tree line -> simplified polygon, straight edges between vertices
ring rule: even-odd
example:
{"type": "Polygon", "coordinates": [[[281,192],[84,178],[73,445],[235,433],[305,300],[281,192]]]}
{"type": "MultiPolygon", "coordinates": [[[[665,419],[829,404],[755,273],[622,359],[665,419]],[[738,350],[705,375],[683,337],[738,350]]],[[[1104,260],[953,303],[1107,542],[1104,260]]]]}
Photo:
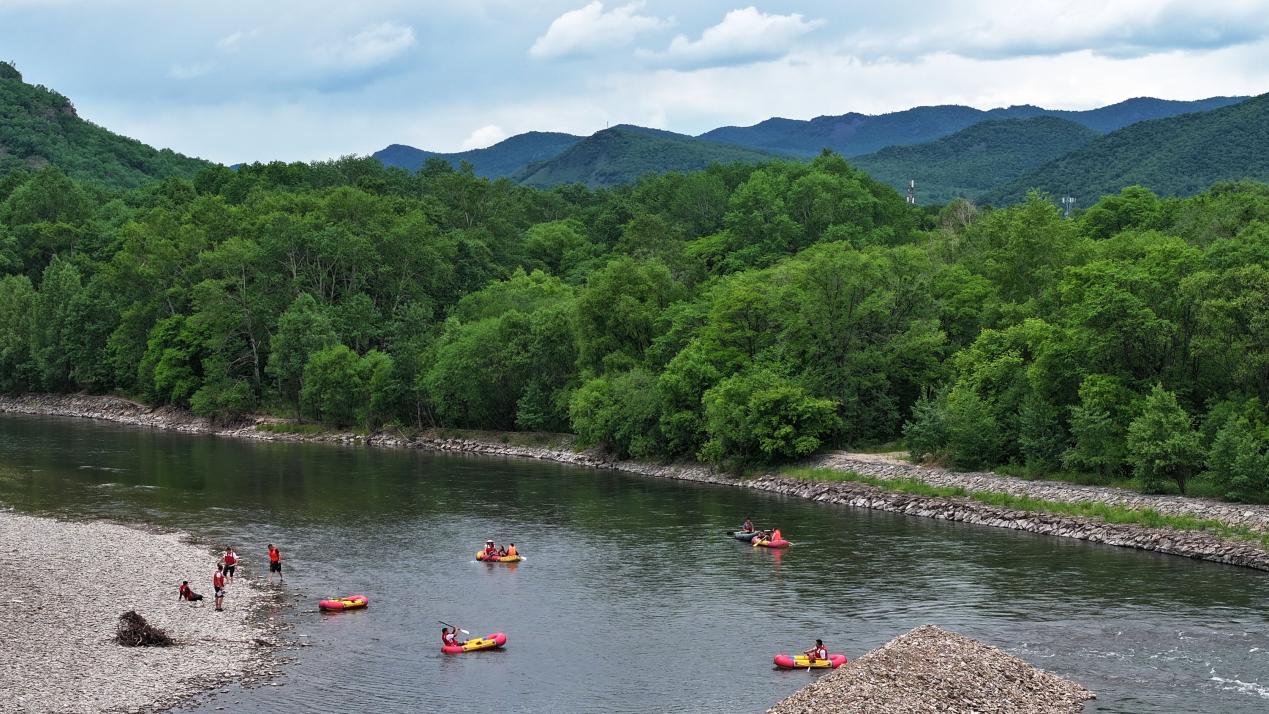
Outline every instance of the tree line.
{"type": "Polygon", "coordinates": [[[191,180],[172,178],[127,191],[80,184],[52,168],[0,177],[0,390],[120,392],[228,422],[261,411],[370,430],[388,425],[569,432],[624,457],[695,458],[726,465],[767,464],[801,458],[825,447],[887,442],[902,437],[915,457],[971,468],[1007,464],[1037,475],[1068,469],[1108,480],[1135,478],[1147,490],[1185,489],[1196,477],[1231,499],[1262,500],[1269,490],[1269,186],[1251,182],[1220,184],[1191,199],[1163,199],[1135,186],[1105,198],[1070,221],[1040,194],[1015,207],[987,211],[965,202],[920,209],[831,153],[807,163],[774,162],[650,176],[620,188],[533,190],[432,160],[414,175],[367,158],[206,168],[191,180]]]}

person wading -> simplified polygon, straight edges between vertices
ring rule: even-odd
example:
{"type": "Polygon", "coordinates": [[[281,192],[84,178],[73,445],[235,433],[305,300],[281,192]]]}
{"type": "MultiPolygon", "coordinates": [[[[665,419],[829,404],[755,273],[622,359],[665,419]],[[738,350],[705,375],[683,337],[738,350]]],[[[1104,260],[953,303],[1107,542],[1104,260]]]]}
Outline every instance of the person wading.
{"type": "Polygon", "coordinates": [[[283,582],[282,571],[282,558],[278,549],[272,544],[268,544],[269,571],[269,580],[271,583],[274,572],[278,574],[279,583],[283,582]]]}
{"type": "Polygon", "coordinates": [[[222,558],[224,566],[224,573],[229,583],[233,582],[237,562],[238,558],[232,546],[228,546],[222,558]]]}

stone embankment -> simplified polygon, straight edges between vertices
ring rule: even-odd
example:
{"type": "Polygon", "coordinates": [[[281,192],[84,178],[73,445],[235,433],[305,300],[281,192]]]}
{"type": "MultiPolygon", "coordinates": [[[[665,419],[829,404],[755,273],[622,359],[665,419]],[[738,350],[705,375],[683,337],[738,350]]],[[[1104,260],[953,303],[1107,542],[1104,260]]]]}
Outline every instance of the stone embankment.
{"type": "MultiPolygon", "coordinates": [[[[1269,571],[1269,552],[1256,541],[1229,538],[1205,531],[1189,531],[1107,523],[1097,519],[997,507],[964,497],[930,497],[893,492],[850,481],[818,482],[769,475],[741,480],[701,464],[662,464],[613,460],[600,452],[509,444],[497,439],[451,438],[433,434],[410,436],[384,431],[367,437],[339,431],[311,436],[258,430],[255,423],[220,428],[182,411],[165,408],[154,409],[120,398],[77,395],[36,395],[24,397],[0,397],[0,411],[95,418],[136,425],[271,441],[318,441],[468,453],[545,460],[656,477],[745,488],[842,505],[1090,541],[1269,571]]],[[[1269,507],[1234,505],[1202,499],[1151,496],[1051,482],[1036,482],[983,473],[966,474],[904,464],[876,456],[829,454],[814,465],[853,471],[881,478],[913,478],[935,485],[959,486],[971,491],[996,491],[1055,501],[1093,500],[1219,521],[1230,525],[1269,530],[1269,507]]]]}
{"type": "Polygon", "coordinates": [[[242,574],[230,585],[223,612],[213,611],[210,580],[217,559],[208,549],[188,542],[181,534],[152,532],[107,522],[73,523],[0,511],[0,606],[4,612],[0,636],[0,714],[24,714],[154,710],[169,707],[230,680],[254,681],[271,673],[273,634],[254,610],[269,597],[242,574]],[[121,614],[133,609],[176,640],[173,647],[124,647],[114,642],[114,633],[121,614]],[[183,579],[206,598],[202,603],[178,602],[176,589],[183,579]]]}
{"type": "Polygon", "coordinates": [[[936,712],[951,714],[1077,714],[1094,695],[1084,687],[1037,668],[998,649],[928,624],[909,632],[830,673],[824,675],[770,709],[767,714],[922,714],[936,712]]]}

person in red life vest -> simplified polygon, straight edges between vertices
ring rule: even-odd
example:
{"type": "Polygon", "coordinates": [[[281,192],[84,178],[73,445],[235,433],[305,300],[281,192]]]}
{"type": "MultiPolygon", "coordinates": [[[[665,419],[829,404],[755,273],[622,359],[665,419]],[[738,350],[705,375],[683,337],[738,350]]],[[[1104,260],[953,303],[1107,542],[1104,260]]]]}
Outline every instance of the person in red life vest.
{"type": "Polygon", "coordinates": [[[775,528],[772,532],[769,540],[773,542],[783,540],[782,534],[779,528],[775,528]]]}
{"type": "Polygon", "coordinates": [[[224,567],[224,573],[228,582],[232,583],[234,576],[238,558],[232,546],[228,546],[225,551],[222,560],[224,567]]]}
{"type": "Polygon", "coordinates": [[[282,582],[282,559],[279,550],[272,544],[268,544],[269,571],[269,581],[272,582],[273,573],[277,573],[279,578],[279,582],[282,582]]]}
{"type": "Polygon", "coordinates": [[[213,574],[212,581],[214,592],[214,603],[216,611],[223,611],[223,600],[225,593],[226,578],[224,572],[223,566],[218,565],[215,573],[213,574]]]}
{"type": "Polygon", "coordinates": [[[742,532],[747,533],[752,533],[754,530],[754,526],[751,518],[747,516],[743,524],[742,528],[742,532]]]}
{"type": "Polygon", "coordinates": [[[810,662],[814,662],[818,660],[827,660],[829,659],[827,647],[823,644],[822,640],[817,639],[814,647],[803,652],[808,656],[810,662]]]}
{"type": "Polygon", "coordinates": [[[458,640],[456,636],[458,629],[455,625],[448,628],[442,627],[442,638],[443,646],[462,646],[464,643],[458,640]]]}
{"type": "Polygon", "coordinates": [[[178,600],[183,600],[191,602],[203,601],[203,596],[195,593],[192,590],[189,586],[187,581],[182,581],[178,591],[178,600]]]}
{"type": "Polygon", "coordinates": [[[483,553],[486,559],[493,559],[499,557],[499,553],[497,548],[495,545],[493,540],[487,540],[485,546],[483,553]]]}

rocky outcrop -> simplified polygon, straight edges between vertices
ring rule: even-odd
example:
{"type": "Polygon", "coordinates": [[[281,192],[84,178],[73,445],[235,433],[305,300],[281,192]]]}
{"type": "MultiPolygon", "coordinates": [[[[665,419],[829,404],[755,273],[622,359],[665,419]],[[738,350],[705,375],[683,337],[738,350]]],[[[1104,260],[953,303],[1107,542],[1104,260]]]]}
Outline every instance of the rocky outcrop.
{"type": "Polygon", "coordinates": [[[898,637],[887,644],[834,671],[824,675],[770,709],[767,714],[910,714],[939,712],[949,714],[1072,714],[1083,711],[1085,701],[1096,697],[1084,687],[1037,668],[994,647],[927,624],[898,637]]]}
{"type": "MultiPolygon", "coordinates": [[[[385,431],[367,435],[339,432],[305,435],[258,430],[260,419],[232,426],[216,426],[179,409],[150,407],[120,398],[79,395],[34,395],[22,397],[0,397],[0,411],[95,418],[142,426],[269,441],[314,441],[538,459],[595,468],[612,469],[640,475],[745,488],[829,503],[1090,541],[1269,571],[1269,553],[1259,542],[1222,537],[1211,532],[1168,529],[1109,523],[1096,519],[996,507],[965,497],[932,497],[898,493],[851,481],[815,482],[770,475],[743,480],[697,463],[662,464],[614,460],[601,452],[516,445],[494,439],[450,438],[432,432],[415,436],[385,431]]],[[[935,485],[960,486],[972,491],[999,491],[1048,500],[1095,500],[1091,494],[1106,492],[1106,501],[1132,507],[1154,508],[1163,513],[1209,518],[1234,525],[1264,524],[1269,510],[1262,506],[1239,506],[1201,499],[1145,496],[1105,489],[1014,479],[993,474],[967,474],[869,459],[850,460],[831,454],[822,465],[884,478],[914,478],[935,485]]]]}

